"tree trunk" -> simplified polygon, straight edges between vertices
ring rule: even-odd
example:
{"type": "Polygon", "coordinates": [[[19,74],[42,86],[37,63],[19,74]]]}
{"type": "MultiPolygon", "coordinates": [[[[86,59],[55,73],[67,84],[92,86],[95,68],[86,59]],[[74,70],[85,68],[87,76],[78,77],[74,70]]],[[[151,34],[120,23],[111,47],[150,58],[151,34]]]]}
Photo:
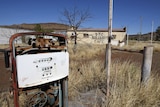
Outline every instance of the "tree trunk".
{"type": "Polygon", "coordinates": [[[77,32],[75,32],[75,46],[77,43],[77,32]]]}

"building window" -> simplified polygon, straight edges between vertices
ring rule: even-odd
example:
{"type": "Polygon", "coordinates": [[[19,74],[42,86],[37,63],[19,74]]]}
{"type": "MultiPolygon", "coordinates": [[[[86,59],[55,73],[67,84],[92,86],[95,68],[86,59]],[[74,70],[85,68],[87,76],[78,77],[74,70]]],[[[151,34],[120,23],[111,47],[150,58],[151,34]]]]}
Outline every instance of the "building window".
{"type": "Polygon", "coordinates": [[[112,38],[115,39],[116,37],[116,35],[112,35],[112,38]]]}
{"type": "Polygon", "coordinates": [[[71,40],[75,39],[75,34],[73,32],[72,35],[70,37],[71,40]]]}
{"type": "Polygon", "coordinates": [[[85,33],[83,35],[84,38],[89,38],[89,35],[85,33]]]}

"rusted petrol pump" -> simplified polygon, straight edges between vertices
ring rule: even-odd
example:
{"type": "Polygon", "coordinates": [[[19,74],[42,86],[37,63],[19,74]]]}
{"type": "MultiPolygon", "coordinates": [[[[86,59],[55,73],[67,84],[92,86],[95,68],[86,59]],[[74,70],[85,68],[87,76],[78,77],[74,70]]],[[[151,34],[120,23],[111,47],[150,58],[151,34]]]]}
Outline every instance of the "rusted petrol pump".
{"type": "Polygon", "coordinates": [[[10,48],[9,50],[5,52],[5,55],[6,67],[11,67],[12,71],[12,83],[14,98],[14,106],[16,107],[20,107],[19,103],[20,99],[19,97],[21,93],[25,93],[27,97],[25,103],[27,107],[68,107],[68,86],[69,64],[69,54],[67,50],[67,41],[66,36],[65,36],[61,34],[47,33],[35,32],[28,32],[26,33],[19,33],[12,35],[9,41],[10,48]],[[18,43],[20,39],[24,42],[22,42],[18,43]]]}

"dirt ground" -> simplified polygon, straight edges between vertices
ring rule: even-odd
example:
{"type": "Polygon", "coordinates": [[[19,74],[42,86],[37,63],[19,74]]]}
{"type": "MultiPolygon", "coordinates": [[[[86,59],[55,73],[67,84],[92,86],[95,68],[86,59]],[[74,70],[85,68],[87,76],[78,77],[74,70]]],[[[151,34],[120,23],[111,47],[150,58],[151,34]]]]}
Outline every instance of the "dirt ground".
{"type": "MultiPolygon", "coordinates": [[[[129,61],[137,63],[137,66],[138,64],[141,68],[143,61],[143,53],[132,52],[120,51],[112,51],[112,59],[121,60],[119,61],[124,61],[129,60],[129,61]]],[[[153,53],[152,62],[152,71],[155,71],[151,73],[156,73],[160,74],[160,66],[159,68],[160,64],[160,53],[156,52],[153,53]]]]}
{"type": "Polygon", "coordinates": [[[10,72],[12,71],[7,70],[5,67],[4,54],[2,53],[0,53],[0,91],[5,91],[9,89],[11,85],[10,84],[10,74],[11,76],[10,72]]]}
{"type": "MultiPolygon", "coordinates": [[[[123,61],[130,60],[132,62],[134,62],[141,66],[143,57],[142,53],[127,52],[121,51],[112,51],[112,59],[117,60],[123,61]]],[[[9,89],[11,85],[10,78],[10,72],[12,71],[10,71],[5,68],[5,64],[4,57],[3,53],[0,53],[0,67],[1,65],[0,70],[0,91],[5,91],[9,89]]],[[[159,68],[160,62],[159,63],[160,59],[160,53],[154,53],[153,58],[152,68],[153,70],[158,72],[159,70],[160,72],[160,66],[159,68]]]]}

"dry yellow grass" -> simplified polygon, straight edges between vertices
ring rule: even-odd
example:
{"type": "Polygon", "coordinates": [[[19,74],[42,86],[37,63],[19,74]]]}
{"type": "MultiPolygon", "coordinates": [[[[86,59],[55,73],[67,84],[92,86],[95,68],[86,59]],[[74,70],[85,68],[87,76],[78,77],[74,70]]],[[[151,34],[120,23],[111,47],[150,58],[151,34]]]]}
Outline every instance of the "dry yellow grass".
{"type": "MultiPolygon", "coordinates": [[[[160,105],[160,80],[158,76],[154,76],[152,75],[149,80],[147,85],[142,84],[140,83],[141,71],[141,67],[135,63],[132,62],[132,64],[129,60],[122,62],[119,61],[121,60],[113,60],[111,66],[111,70],[110,91],[110,96],[105,98],[107,99],[103,102],[102,107],[106,107],[104,106],[111,107],[159,107],[160,105]]],[[[101,58],[102,54],[104,54],[105,50],[105,45],[92,45],[88,44],[82,45],[84,44],[78,44],[76,48],[76,53],[73,52],[73,45],[69,43],[70,62],[69,83],[69,100],[72,100],[79,96],[79,93],[83,92],[84,93],[94,89],[99,89],[104,91],[105,93],[106,87],[106,78],[107,80],[106,72],[104,68],[104,58],[101,58]]],[[[137,48],[138,43],[134,43],[130,45],[132,46],[126,46],[126,48],[144,49],[143,48],[143,46],[137,48]]],[[[158,42],[155,46],[159,47],[159,46],[158,42]]],[[[0,105],[2,105],[2,100],[0,100],[0,105]]],[[[159,50],[158,47],[157,50],[159,50]]],[[[6,106],[1,106],[4,107],[6,106]]]]}
{"type": "Polygon", "coordinates": [[[127,50],[131,50],[136,51],[143,50],[145,46],[153,46],[154,48],[154,52],[160,52],[160,42],[158,41],[159,42],[155,42],[155,41],[151,43],[150,41],[144,41],[146,42],[141,41],[137,42],[139,41],[135,41],[131,40],[127,43],[129,44],[122,47],[119,47],[113,46],[113,48],[117,48],[127,50]]]}
{"type": "Polygon", "coordinates": [[[9,44],[1,44],[0,47],[0,49],[4,49],[9,48],[9,44]]]}
{"type": "MultiPolygon", "coordinates": [[[[111,69],[110,91],[110,95],[106,100],[103,105],[103,106],[112,107],[159,107],[160,105],[160,94],[159,96],[160,89],[160,85],[159,78],[156,76],[151,76],[149,80],[147,85],[145,85],[141,84],[140,80],[141,76],[141,67],[135,63],[128,61],[121,62],[118,60],[113,60],[111,66],[112,64],[111,69]]],[[[98,52],[102,53],[105,52],[105,46],[99,47],[101,46],[94,46],[94,45],[89,47],[89,49],[87,45],[86,46],[82,46],[78,47],[77,45],[77,50],[80,50],[73,55],[72,51],[70,55],[71,56],[70,63],[69,85],[69,98],[72,99],[79,95],[80,92],[86,92],[90,90],[97,89],[97,88],[105,90],[106,88],[106,79],[107,79],[103,64],[104,64],[104,60],[101,59],[103,58],[98,58],[99,55],[98,52]],[[86,52],[85,55],[85,59],[82,58],[81,53],[86,52]],[[89,57],[86,55],[90,54],[89,57]]],[[[135,49],[140,49],[139,47],[135,49]]],[[[143,49],[143,46],[140,47],[143,49]]]]}

